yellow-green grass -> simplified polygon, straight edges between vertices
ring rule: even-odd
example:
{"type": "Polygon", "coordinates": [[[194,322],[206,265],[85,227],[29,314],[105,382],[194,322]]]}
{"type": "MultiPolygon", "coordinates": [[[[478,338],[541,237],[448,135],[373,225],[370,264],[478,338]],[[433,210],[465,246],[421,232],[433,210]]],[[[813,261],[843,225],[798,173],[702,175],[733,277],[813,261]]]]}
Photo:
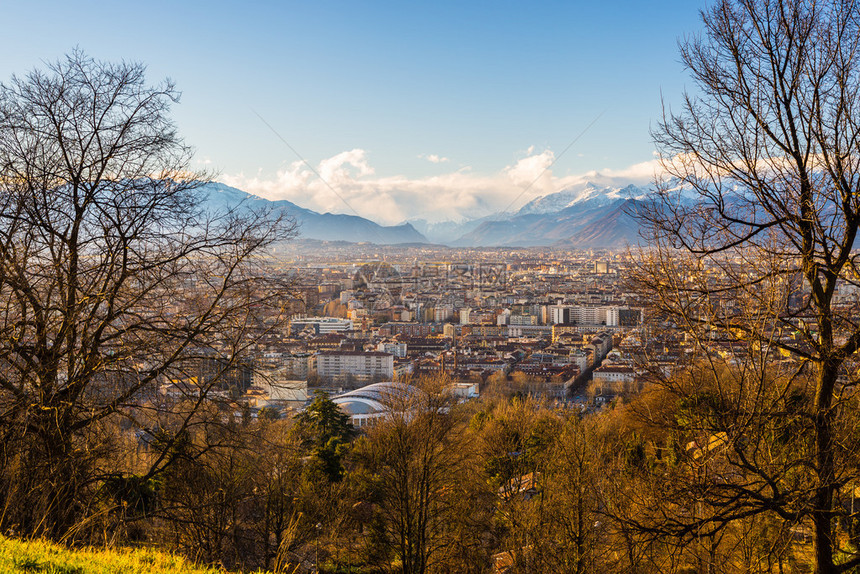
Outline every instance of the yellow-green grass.
{"type": "Polygon", "coordinates": [[[0,574],[38,573],[51,574],[204,574],[224,573],[221,570],[197,567],[180,557],[165,553],[147,549],[114,549],[110,550],[88,549],[71,549],[41,540],[22,541],[0,536],[0,574]]]}

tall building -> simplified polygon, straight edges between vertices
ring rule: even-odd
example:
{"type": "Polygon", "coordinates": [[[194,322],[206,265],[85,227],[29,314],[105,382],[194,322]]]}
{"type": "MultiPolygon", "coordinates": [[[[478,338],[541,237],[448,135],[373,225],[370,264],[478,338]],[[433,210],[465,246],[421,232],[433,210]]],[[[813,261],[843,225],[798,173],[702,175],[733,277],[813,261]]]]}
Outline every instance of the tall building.
{"type": "Polygon", "coordinates": [[[551,324],[569,324],[592,325],[602,325],[616,327],[620,325],[621,309],[615,306],[575,305],[554,305],[548,307],[548,313],[551,324]]]}
{"type": "Polygon", "coordinates": [[[464,307],[459,310],[459,321],[461,325],[466,325],[470,323],[471,308],[464,307]]]}
{"type": "Polygon", "coordinates": [[[375,378],[390,379],[394,378],[394,354],[379,352],[343,351],[321,351],[314,356],[316,372],[322,379],[335,381],[339,381],[349,377],[353,377],[358,380],[371,380],[375,378]]]}

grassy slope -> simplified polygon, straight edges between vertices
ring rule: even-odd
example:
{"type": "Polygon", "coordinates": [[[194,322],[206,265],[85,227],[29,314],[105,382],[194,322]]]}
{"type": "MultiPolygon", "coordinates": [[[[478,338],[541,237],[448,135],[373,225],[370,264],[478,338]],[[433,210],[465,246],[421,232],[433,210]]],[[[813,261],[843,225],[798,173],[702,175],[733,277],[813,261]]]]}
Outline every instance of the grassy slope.
{"type": "Polygon", "coordinates": [[[141,549],[98,550],[92,549],[72,550],[43,541],[34,541],[28,542],[0,537],[0,574],[36,573],[55,574],[210,574],[224,571],[195,567],[179,557],[164,553],[141,549]]]}

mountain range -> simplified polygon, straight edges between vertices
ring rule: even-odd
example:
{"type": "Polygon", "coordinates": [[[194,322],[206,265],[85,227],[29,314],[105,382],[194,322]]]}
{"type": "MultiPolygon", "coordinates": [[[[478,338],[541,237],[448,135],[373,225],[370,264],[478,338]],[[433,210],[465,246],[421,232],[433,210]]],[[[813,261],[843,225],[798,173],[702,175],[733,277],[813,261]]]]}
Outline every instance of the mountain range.
{"type": "Polygon", "coordinates": [[[427,239],[409,223],[395,226],[382,226],[368,219],[355,215],[320,213],[301,207],[287,200],[271,201],[248,193],[221,183],[211,182],[203,185],[200,190],[206,208],[216,212],[239,207],[255,208],[262,207],[271,207],[282,210],[295,219],[298,226],[299,237],[330,241],[366,242],[380,244],[426,243],[427,239]]]}
{"type": "Polygon", "coordinates": [[[286,200],[270,201],[223,184],[206,183],[201,189],[208,209],[221,210],[239,206],[256,207],[270,206],[283,209],[298,222],[300,237],[328,241],[368,242],[377,244],[434,243],[456,247],[493,247],[502,246],[521,247],[554,246],[566,248],[619,248],[640,243],[639,225],[633,215],[646,199],[647,191],[635,186],[615,187],[586,183],[533,199],[517,211],[457,222],[451,221],[433,223],[418,219],[393,226],[384,226],[357,215],[320,213],[304,208],[286,200]]]}

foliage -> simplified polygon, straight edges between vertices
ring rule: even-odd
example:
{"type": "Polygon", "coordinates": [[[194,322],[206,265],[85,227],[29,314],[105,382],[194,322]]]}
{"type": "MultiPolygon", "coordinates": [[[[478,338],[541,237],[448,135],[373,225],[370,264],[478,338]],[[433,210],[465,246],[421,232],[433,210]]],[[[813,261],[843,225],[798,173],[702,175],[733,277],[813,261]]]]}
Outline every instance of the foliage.
{"type": "Polygon", "coordinates": [[[227,568],[272,567],[276,563],[296,563],[305,557],[304,543],[309,520],[301,515],[300,504],[303,467],[300,450],[287,421],[267,421],[246,426],[225,427],[216,432],[211,428],[185,444],[185,452],[164,472],[155,524],[161,527],[151,529],[152,537],[201,562],[219,564],[227,568]]]}
{"type": "Polygon", "coordinates": [[[151,514],[157,508],[158,494],[161,487],[161,481],[157,478],[149,478],[138,475],[127,475],[117,474],[104,479],[103,487],[109,496],[128,512],[135,516],[151,514]]]}
{"type": "Polygon", "coordinates": [[[22,574],[38,572],[62,574],[213,574],[220,570],[196,567],[183,558],[166,553],[149,550],[139,550],[116,549],[109,550],[83,549],[72,550],[43,540],[19,541],[0,536],[0,574],[22,574]]]}
{"type": "Polygon", "coordinates": [[[387,402],[388,414],[368,431],[366,438],[358,442],[354,457],[356,469],[353,479],[364,501],[371,504],[367,553],[373,564],[386,571],[397,571],[403,574],[421,574],[447,568],[465,572],[479,571],[486,556],[479,539],[489,519],[486,491],[477,480],[477,467],[468,448],[469,437],[463,434],[464,422],[453,398],[446,390],[444,380],[422,380],[417,387],[406,387],[402,392],[392,393],[387,402]]]}
{"type": "Polygon", "coordinates": [[[560,421],[554,416],[541,408],[540,403],[529,399],[514,398],[509,402],[496,408],[488,414],[483,411],[474,417],[473,421],[483,420],[481,427],[483,441],[487,450],[482,454],[486,461],[484,470],[492,487],[498,489],[507,489],[512,484],[527,474],[542,471],[560,427],[560,421]]]}
{"type": "Polygon", "coordinates": [[[279,410],[272,407],[267,406],[260,409],[257,415],[259,420],[271,421],[275,421],[280,420],[281,414],[279,410]]]}
{"type": "Polygon", "coordinates": [[[310,449],[326,478],[331,482],[339,482],[343,475],[342,460],[346,452],[348,443],[355,435],[355,430],[349,420],[349,416],[342,412],[338,406],[324,393],[318,391],[310,405],[296,417],[297,431],[301,437],[304,446],[310,449]]]}

